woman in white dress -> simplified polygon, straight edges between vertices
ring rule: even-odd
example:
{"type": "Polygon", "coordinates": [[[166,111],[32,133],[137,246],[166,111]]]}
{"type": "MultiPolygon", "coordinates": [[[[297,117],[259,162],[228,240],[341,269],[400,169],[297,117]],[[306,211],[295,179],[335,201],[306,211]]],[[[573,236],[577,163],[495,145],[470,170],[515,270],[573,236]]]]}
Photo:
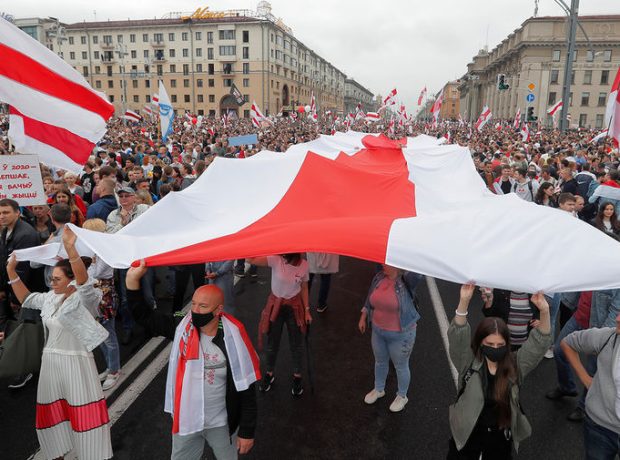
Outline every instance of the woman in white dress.
{"type": "Polygon", "coordinates": [[[66,226],[62,237],[64,246],[69,258],[58,262],[52,273],[51,283],[52,291],[45,293],[30,293],[15,271],[17,263],[14,255],[9,259],[7,270],[12,288],[23,307],[40,310],[46,335],[37,393],[36,418],[36,430],[42,452],[47,459],[62,458],[72,450],[80,460],[99,460],[112,458],[108,411],[91,351],[106,339],[108,332],[95,319],[102,294],[93,284],[95,280],[88,278],[87,267],[75,248],[76,235],[66,226]]]}

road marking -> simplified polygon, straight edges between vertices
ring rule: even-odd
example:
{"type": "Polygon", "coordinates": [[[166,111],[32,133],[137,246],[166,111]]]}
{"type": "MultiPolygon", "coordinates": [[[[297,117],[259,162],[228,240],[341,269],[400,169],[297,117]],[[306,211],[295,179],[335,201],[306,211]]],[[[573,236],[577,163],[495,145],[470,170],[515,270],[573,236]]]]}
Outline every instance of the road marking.
{"type": "Polygon", "coordinates": [[[458,387],[458,372],[451,360],[449,354],[449,346],[447,333],[449,325],[449,323],[444,305],[442,301],[436,281],[433,277],[425,276],[431,300],[436,316],[447,357],[451,373],[454,381],[455,387],[458,387]]]}

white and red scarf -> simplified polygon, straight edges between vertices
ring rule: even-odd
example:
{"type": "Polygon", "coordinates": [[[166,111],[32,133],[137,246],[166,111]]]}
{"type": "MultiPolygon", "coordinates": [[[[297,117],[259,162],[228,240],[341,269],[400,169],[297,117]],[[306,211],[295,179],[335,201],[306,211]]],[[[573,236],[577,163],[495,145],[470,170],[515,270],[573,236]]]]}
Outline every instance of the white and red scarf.
{"type": "MultiPolygon", "coordinates": [[[[202,431],[205,425],[204,414],[204,383],[203,374],[204,364],[200,346],[200,335],[198,329],[194,327],[191,321],[191,314],[188,314],[177,327],[171,351],[166,386],[165,411],[173,415],[173,433],[183,435],[202,431]]],[[[235,318],[223,312],[221,319],[221,326],[224,332],[224,341],[229,366],[235,386],[237,391],[244,391],[254,382],[260,380],[261,376],[258,356],[242,324],[235,318]]]]}

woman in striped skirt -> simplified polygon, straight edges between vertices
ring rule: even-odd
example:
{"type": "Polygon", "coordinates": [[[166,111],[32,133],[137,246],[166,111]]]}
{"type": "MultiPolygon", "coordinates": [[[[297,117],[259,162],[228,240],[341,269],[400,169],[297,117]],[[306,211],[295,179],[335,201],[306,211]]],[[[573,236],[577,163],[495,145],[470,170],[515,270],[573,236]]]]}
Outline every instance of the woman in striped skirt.
{"type": "Polygon", "coordinates": [[[112,458],[108,412],[92,354],[92,350],[106,339],[108,332],[95,320],[102,293],[93,286],[94,280],[88,278],[86,264],[75,248],[76,235],[66,226],[62,238],[69,258],[58,262],[54,268],[51,280],[52,291],[45,293],[30,293],[15,271],[17,263],[14,255],[9,259],[7,270],[12,288],[22,307],[40,310],[46,334],[46,341],[43,353],[37,394],[36,423],[37,434],[43,453],[47,459],[61,458],[72,450],[80,460],[99,460],[112,458]]]}

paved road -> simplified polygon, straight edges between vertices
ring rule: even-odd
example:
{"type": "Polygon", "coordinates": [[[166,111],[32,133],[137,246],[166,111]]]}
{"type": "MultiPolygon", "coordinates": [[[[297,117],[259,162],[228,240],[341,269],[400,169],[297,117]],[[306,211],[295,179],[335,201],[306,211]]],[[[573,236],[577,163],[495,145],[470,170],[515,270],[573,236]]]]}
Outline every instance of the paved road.
{"type": "MultiPolygon", "coordinates": [[[[359,312],[374,271],[374,263],[342,258],[340,273],[333,279],[329,310],[323,314],[315,314],[310,340],[314,364],[315,392],[311,393],[307,384],[303,398],[294,401],[290,393],[290,362],[285,339],[276,370],[276,383],[270,393],[258,395],[259,419],[255,447],[246,459],[445,459],[449,434],[446,408],[454,400],[455,390],[434,306],[426,283],[422,283],[419,292],[423,319],[419,322],[417,339],[411,359],[412,379],[407,408],[400,414],[389,413],[388,407],[395,394],[396,382],[392,370],[388,381],[386,397],[373,406],[364,405],[363,398],[373,385],[373,360],[369,334],[362,336],[356,329],[359,312]]],[[[545,360],[529,377],[522,390],[523,407],[533,425],[533,436],[523,444],[518,459],[582,459],[581,426],[566,421],[564,417],[572,408],[572,401],[554,403],[544,398],[544,393],[556,384],[553,360],[545,360]]],[[[165,367],[112,427],[112,441],[116,459],[169,459],[171,420],[163,412],[165,367]]],[[[34,386],[21,393],[9,394],[4,387],[0,389],[0,431],[3,439],[15,440],[8,449],[4,445],[2,458],[23,460],[37,447],[33,426],[34,402],[34,386]]],[[[255,341],[257,320],[269,290],[269,272],[261,269],[258,280],[244,278],[236,287],[240,317],[255,341]]],[[[458,286],[451,283],[436,281],[448,320],[452,316],[458,297],[458,286]]],[[[473,304],[470,319],[474,324],[482,317],[479,304],[473,304]]],[[[314,300],[318,289],[316,285],[310,298],[314,300]]]]}

